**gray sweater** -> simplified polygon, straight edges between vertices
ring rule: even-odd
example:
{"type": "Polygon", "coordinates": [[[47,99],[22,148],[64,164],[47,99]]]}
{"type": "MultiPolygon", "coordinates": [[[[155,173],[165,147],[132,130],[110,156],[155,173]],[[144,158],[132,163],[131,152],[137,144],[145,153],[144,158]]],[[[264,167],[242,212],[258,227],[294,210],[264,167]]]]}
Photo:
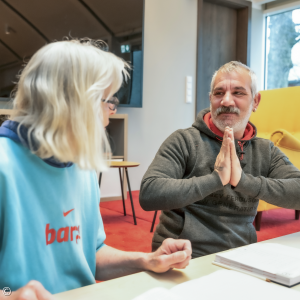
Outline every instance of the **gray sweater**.
{"type": "Polygon", "coordinates": [[[152,244],[153,250],[157,249],[167,237],[187,239],[191,240],[193,251],[192,257],[197,257],[257,242],[256,232],[253,225],[259,199],[284,208],[300,209],[300,172],[289,160],[271,141],[254,136],[244,144],[243,152],[236,139],[237,156],[244,156],[241,161],[242,173],[241,180],[234,189],[229,185],[223,186],[218,174],[214,169],[216,158],[221,149],[222,138],[213,133],[204,122],[203,117],[210,109],[205,109],[199,113],[195,122],[192,127],[174,132],[163,143],[143,178],[140,191],[140,203],[143,209],[148,211],[161,210],[160,222],[155,231],[152,244]]]}

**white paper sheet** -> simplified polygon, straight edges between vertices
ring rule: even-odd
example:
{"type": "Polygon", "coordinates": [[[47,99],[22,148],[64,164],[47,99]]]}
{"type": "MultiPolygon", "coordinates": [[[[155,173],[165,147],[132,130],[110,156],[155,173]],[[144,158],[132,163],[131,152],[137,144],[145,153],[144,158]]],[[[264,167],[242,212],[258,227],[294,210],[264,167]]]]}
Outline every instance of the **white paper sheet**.
{"type": "Polygon", "coordinates": [[[251,276],[234,271],[226,270],[220,270],[209,275],[180,284],[169,290],[169,294],[167,296],[167,290],[162,288],[156,288],[156,290],[151,296],[151,290],[133,300],[175,300],[179,299],[198,300],[266,300],[270,299],[275,300],[300,300],[300,292],[292,290],[286,287],[264,281],[251,276]]]}

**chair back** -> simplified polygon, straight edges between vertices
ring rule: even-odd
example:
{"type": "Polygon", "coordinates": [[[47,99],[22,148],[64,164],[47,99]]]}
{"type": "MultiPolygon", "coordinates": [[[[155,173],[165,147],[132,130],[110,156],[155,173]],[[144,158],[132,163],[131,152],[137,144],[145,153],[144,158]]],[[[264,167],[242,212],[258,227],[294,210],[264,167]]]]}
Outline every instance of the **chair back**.
{"type": "Polygon", "coordinates": [[[256,113],[252,113],[250,120],[257,128],[257,136],[263,138],[270,139],[271,134],[275,131],[279,129],[284,129],[288,131],[298,139],[300,140],[300,86],[295,87],[291,87],[271,90],[261,91],[261,101],[258,108],[256,113]]]}

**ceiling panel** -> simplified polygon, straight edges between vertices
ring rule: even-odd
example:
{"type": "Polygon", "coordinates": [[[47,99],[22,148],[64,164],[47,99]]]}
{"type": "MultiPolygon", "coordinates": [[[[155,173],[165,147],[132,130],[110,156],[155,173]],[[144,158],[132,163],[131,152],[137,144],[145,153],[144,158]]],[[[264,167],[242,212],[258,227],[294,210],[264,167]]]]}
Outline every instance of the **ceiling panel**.
{"type": "Polygon", "coordinates": [[[84,0],[107,26],[116,34],[132,30],[139,28],[142,28],[143,20],[143,0],[88,0],[84,0]]]}
{"type": "Polygon", "coordinates": [[[120,51],[120,44],[126,40],[133,44],[136,39],[141,43],[141,31],[143,20],[143,0],[0,0],[0,90],[4,87],[11,86],[19,67],[15,67],[17,62],[21,64],[23,59],[32,56],[37,50],[50,41],[57,40],[62,40],[64,36],[80,37],[78,38],[87,37],[95,39],[106,39],[113,51],[120,51]],[[10,35],[5,33],[5,29],[8,26],[12,28],[10,35]],[[118,38],[111,38],[110,32],[111,32],[118,38]]]}
{"type": "Polygon", "coordinates": [[[18,61],[18,58],[9,50],[3,45],[2,45],[0,41],[0,67],[7,65],[14,62],[18,61]]]}
{"type": "MultiPolygon", "coordinates": [[[[0,39],[15,53],[22,59],[25,57],[31,56],[34,52],[45,44],[45,40],[29,25],[14,12],[1,1],[0,4],[0,39]],[[12,30],[10,34],[6,34],[5,31],[6,26],[11,26],[12,30]]],[[[0,55],[0,66],[2,63],[2,59],[0,55]]]]}
{"type": "Polygon", "coordinates": [[[63,37],[71,35],[73,37],[89,37],[95,39],[107,36],[107,32],[103,27],[81,3],[77,0],[26,0],[28,1],[20,0],[7,0],[7,2],[13,6],[17,10],[46,36],[50,41],[55,40],[61,40],[63,37]]]}

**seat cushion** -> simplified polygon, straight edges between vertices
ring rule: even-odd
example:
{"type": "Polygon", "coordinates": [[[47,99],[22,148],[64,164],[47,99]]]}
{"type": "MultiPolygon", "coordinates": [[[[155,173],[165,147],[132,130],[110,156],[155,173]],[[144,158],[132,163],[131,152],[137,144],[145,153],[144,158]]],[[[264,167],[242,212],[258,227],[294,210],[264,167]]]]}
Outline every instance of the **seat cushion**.
{"type": "Polygon", "coordinates": [[[262,200],[259,200],[259,204],[257,210],[258,212],[263,211],[274,209],[280,208],[280,207],[270,204],[262,200]]]}

